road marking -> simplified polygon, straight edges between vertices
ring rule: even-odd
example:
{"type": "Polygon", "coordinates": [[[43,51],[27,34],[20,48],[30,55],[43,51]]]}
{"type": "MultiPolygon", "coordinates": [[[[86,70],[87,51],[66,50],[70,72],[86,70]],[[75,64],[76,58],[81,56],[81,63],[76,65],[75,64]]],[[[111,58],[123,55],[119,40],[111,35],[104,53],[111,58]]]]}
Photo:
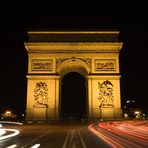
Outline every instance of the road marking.
{"type": "Polygon", "coordinates": [[[82,144],[83,146],[83,148],[87,148],[86,144],[85,144],[81,134],[79,130],[78,133],[82,144]]]}
{"type": "Polygon", "coordinates": [[[20,148],[24,148],[29,145],[37,141],[41,138],[45,136],[47,134],[48,134],[49,131],[52,131],[50,130],[46,131],[45,133],[34,139],[30,142],[27,144],[26,144],[20,148]]]}
{"type": "Polygon", "coordinates": [[[81,144],[80,145],[80,147],[84,148],[88,148],[87,147],[85,144],[81,134],[80,131],[79,131],[75,129],[72,129],[68,131],[67,135],[62,148],[70,148],[68,147],[73,148],[77,148],[78,140],[81,144]]]}
{"type": "Polygon", "coordinates": [[[70,129],[68,132],[65,140],[62,148],[66,148],[68,143],[68,140],[70,136],[70,131],[71,133],[70,129]]]}

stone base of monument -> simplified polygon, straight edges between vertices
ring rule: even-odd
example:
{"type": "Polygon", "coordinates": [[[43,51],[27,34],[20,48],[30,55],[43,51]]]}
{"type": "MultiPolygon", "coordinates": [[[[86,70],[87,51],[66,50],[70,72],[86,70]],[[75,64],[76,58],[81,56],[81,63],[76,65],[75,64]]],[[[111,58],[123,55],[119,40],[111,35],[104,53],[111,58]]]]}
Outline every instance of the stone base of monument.
{"type": "Polygon", "coordinates": [[[107,107],[109,108],[105,107],[103,107],[100,109],[101,113],[100,111],[100,116],[104,118],[105,119],[110,119],[114,118],[114,108],[110,107],[112,108],[107,107]]]}
{"type": "Polygon", "coordinates": [[[46,121],[47,119],[47,108],[43,107],[37,107],[39,108],[34,108],[34,113],[33,120],[36,121],[46,121]]]}
{"type": "Polygon", "coordinates": [[[102,107],[100,110],[100,116],[104,118],[102,119],[113,120],[117,120],[121,119],[121,113],[120,109],[116,109],[112,107],[102,107]]]}

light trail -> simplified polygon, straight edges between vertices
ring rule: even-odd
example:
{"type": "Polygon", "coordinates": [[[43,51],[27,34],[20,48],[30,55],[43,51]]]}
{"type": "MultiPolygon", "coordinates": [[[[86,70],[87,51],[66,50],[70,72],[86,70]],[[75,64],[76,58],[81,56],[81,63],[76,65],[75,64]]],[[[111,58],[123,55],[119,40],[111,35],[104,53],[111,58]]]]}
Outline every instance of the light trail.
{"type": "Polygon", "coordinates": [[[137,148],[148,147],[148,121],[112,121],[109,122],[102,122],[98,124],[93,124],[88,127],[90,131],[91,131],[100,138],[106,142],[112,146],[110,147],[116,148],[120,147],[120,148],[124,147],[125,148],[137,148]]]}
{"type": "Polygon", "coordinates": [[[30,148],[36,148],[40,147],[40,144],[35,144],[35,145],[30,148]]]}
{"type": "Polygon", "coordinates": [[[21,122],[17,122],[5,121],[0,121],[0,123],[8,124],[12,124],[23,125],[23,123],[21,122]]]}
{"type": "MultiPolygon", "coordinates": [[[[0,142],[2,142],[2,140],[8,140],[6,139],[11,138],[19,134],[20,133],[19,130],[15,129],[10,129],[2,128],[2,124],[0,124],[0,142]],[[12,134],[9,134],[10,133],[12,134]]],[[[19,122],[14,122],[4,121],[0,121],[0,123],[11,124],[23,125],[23,123],[19,122]]],[[[10,148],[8,147],[12,148],[16,147],[15,143],[14,145],[7,147],[10,148]]]]}
{"type": "Polygon", "coordinates": [[[1,129],[0,130],[0,136],[4,135],[6,132],[5,130],[1,129]]]}
{"type": "Polygon", "coordinates": [[[8,129],[2,128],[4,129],[0,129],[1,132],[7,132],[5,133],[9,132],[13,132],[11,134],[3,135],[5,136],[0,136],[0,142],[1,140],[5,140],[5,139],[13,137],[19,134],[20,133],[19,130],[13,129],[8,129]]]}
{"type": "Polygon", "coordinates": [[[18,146],[15,144],[12,145],[5,148],[16,148],[18,146]]]}

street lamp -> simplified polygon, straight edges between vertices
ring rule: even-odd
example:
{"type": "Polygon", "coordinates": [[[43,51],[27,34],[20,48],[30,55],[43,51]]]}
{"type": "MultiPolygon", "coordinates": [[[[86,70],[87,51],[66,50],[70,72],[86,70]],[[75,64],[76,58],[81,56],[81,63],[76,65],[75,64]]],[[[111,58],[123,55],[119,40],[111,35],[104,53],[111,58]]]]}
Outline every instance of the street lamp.
{"type": "Polygon", "coordinates": [[[12,112],[10,111],[6,111],[5,114],[8,118],[9,117],[12,115],[12,112]]]}
{"type": "Polygon", "coordinates": [[[136,118],[140,118],[140,117],[141,112],[140,111],[136,111],[134,112],[136,116],[136,118]]]}
{"type": "Polygon", "coordinates": [[[11,110],[7,110],[2,114],[2,118],[0,119],[9,120],[15,120],[16,119],[16,115],[14,114],[13,113],[11,110]]]}
{"type": "Polygon", "coordinates": [[[137,114],[141,113],[138,111],[133,112],[136,114],[137,114]]]}

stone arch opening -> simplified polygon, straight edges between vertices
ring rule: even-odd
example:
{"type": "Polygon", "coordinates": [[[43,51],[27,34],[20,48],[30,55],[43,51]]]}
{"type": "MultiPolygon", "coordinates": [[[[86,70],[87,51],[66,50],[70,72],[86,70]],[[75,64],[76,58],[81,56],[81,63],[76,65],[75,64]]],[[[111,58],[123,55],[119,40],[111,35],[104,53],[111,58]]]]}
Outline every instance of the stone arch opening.
{"type": "Polygon", "coordinates": [[[86,118],[87,114],[87,101],[86,84],[86,80],[84,76],[77,72],[70,72],[63,76],[63,77],[61,81],[61,119],[65,121],[69,121],[73,120],[78,121],[82,120],[82,118],[86,118]]]}
{"type": "Polygon", "coordinates": [[[66,60],[65,60],[60,64],[58,68],[58,72],[60,76],[60,97],[59,104],[60,114],[59,114],[62,120],[76,120],[78,121],[82,119],[82,117],[85,118],[88,116],[88,97],[87,77],[90,70],[89,66],[82,60],[75,58],[71,58],[66,60]]]}
{"type": "Polygon", "coordinates": [[[59,74],[62,79],[67,73],[72,72],[77,72],[79,73],[86,78],[88,74],[89,74],[91,70],[90,69],[90,64],[92,63],[84,61],[81,59],[79,59],[72,57],[73,58],[69,58],[65,60],[59,64],[57,69],[57,73],[59,73],[59,74]]]}

